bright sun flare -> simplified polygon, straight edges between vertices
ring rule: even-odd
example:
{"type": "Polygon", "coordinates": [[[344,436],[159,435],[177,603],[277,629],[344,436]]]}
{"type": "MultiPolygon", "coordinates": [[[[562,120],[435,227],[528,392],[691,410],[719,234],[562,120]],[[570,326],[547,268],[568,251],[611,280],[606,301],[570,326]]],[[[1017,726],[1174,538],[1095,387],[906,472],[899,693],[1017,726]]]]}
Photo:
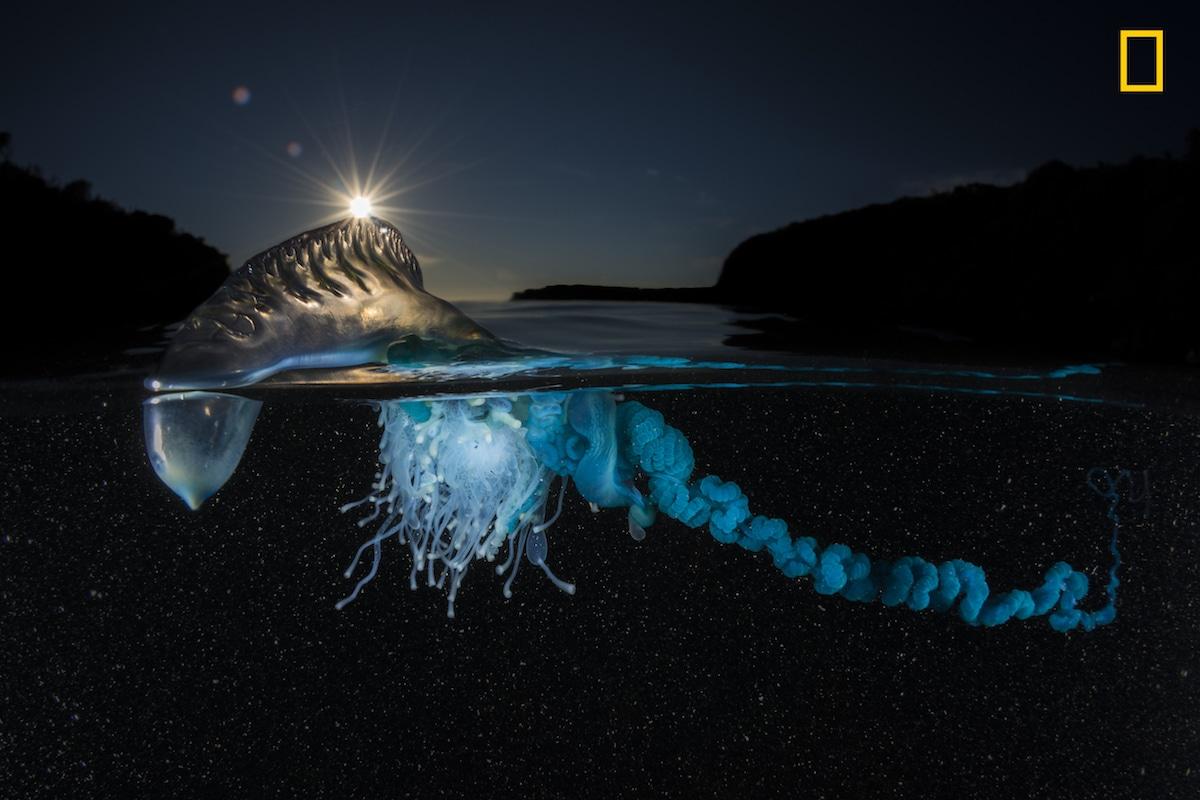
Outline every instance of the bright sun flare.
{"type": "Polygon", "coordinates": [[[400,151],[398,144],[389,145],[390,115],[378,142],[361,172],[355,156],[354,142],[347,126],[343,141],[333,141],[333,150],[308,126],[316,146],[314,151],[324,157],[325,165],[299,163],[297,157],[285,159],[261,148],[257,148],[284,168],[294,184],[301,189],[300,194],[274,198],[282,202],[297,202],[322,208],[322,214],[304,222],[304,228],[321,227],[351,218],[357,220],[383,220],[403,226],[406,240],[417,242],[430,229],[423,217],[456,216],[409,206],[405,201],[423,186],[434,183],[471,167],[474,164],[457,164],[440,172],[431,170],[432,160],[410,164],[422,140],[418,139],[406,152],[400,151]]]}

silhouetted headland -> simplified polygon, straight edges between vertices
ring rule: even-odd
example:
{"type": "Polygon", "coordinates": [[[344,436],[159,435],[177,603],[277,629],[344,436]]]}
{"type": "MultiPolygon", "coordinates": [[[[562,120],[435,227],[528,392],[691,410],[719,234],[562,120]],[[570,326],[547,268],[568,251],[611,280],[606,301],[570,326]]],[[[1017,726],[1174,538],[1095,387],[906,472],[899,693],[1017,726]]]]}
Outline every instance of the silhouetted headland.
{"type": "Polygon", "coordinates": [[[1055,160],[1033,170],[1023,182],[1003,187],[974,183],[922,198],[907,198],[792,224],[741,242],[727,257],[716,285],[708,288],[639,290],[616,287],[556,286],[516,293],[513,299],[647,300],[718,303],[793,315],[750,323],[756,332],[733,337],[731,344],[769,349],[883,356],[935,356],[998,353],[1027,356],[1101,358],[1195,364],[1200,361],[1200,251],[1196,234],[1200,211],[1200,130],[1189,135],[1186,157],[1136,158],[1125,164],[1075,168],[1055,160]]]}
{"type": "Polygon", "coordinates": [[[93,196],[89,184],[80,180],[61,186],[45,179],[35,168],[19,166],[7,158],[8,134],[0,133],[0,238],[3,242],[4,292],[8,304],[0,326],[6,344],[5,373],[39,371],[67,362],[80,366],[99,356],[157,339],[156,328],[181,319],[219,287],[229,273],[226,256],[197,237],[176,230],[174,221],[162,215],[126,210],[93,196]]]}

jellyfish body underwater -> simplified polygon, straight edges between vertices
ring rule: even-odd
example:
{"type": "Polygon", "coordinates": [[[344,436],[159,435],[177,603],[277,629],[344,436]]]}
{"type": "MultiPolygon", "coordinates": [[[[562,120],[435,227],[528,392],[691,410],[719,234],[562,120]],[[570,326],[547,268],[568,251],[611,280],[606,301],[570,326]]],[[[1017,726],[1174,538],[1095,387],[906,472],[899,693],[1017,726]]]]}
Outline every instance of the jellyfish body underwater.
{"type": "MultiPolygon", "coordinates": [[[[496,562],[508,597],[523,559],[541,570],[558,588],[573,594],[574,587],[550,569],[548,531],[562,511],[569,484],[594,509],[625,509],[631,535],[639,540],[660,515],[751,552],[766,554],[784,577],[809,580],[817,593],[894,607],[952,613],[970,625],[984,627],[1045,616],[1054,631],[1091,630],[1115,620],[1119,568],[1117,485],[1090,474],[1088,483],[1109,501],[1111,564],[1104,606],[1090,611],[1078,607],[1088,592],[1088,577],[1065,562],[1052,564],[1037,587],[993,592],[981,567],[959,558],[936,564],[914,555],[888,560],[868,556],[840,543],[821,545],[813,537],[793,535],[786,521],[752,512],[749,499],[737,484],[712,475],[697,477],[691,443],[657,411],[604,389],[510,395],[374,401],[382,431],[378,469],[369,495],[341,509],[367,508],[358,526],[376,525],[374,534],[359,546],[344,576],[362,575],[337,608],[345,608],[377,576],[388,539],[407,545],[411,553],[410,587],[417,588],[419,578],[448,592],[448,614],[453,617],[459,588],[473,560],[496,562]]],[[[414,257],[408,275],[392,275],[363,243],[390,242],[390,257],[409,252],[392,227],[371,218],[349,221],[301,236],[253,260],[186,322],[148,388],[212,388],[255,382],[285,369],[375,363],[412,336],[452,348],[497,340],[458,311],[423,291],[414,257]]],[[[195,510],[230,477],[246,445],[260,405],[232,395],[188,392],[153,396],[144,403],[145,437],[156,473],[195,510]]]]}
{"type": "Polygon", "coordinates": [[[380,469],[370,495],[343,508],[372,507],[360,526],[382,519],[376,534],[361,545],[345,574],[352,577],[368,549],[373,554],[370,566],[338,608],[350,603],[378,573],[384,541],[393,537],[409,546],[412,556],[411,587],[423,571],[430,586],[449,586],[449,615],[468,566],[475,559],[495,560],[502,545],[508,549],[496,572],[509,574],[503,593],[508,596],[522,558],[541,568],[560,589],[575,591],[549,568],[547,531],[561,511],[568,482],[594,508],[627,508],[630,533],[638,539],[660,514],[695,529],[705,528],[716,541],[769,555],[775,567],[789,578],[809,578],[817,593],[917,610],[952,612],[971,625],[988,627],[1044,615],[1056,631],[1092,630],[1115,619],[1118,558],[1115,523],[1106,606],[1091,612],[1077,607],[1088,591],[1088,577],[1064,562],[1054,563],[1036,588],[992,592],[982,567],[959,558],[935,564],[914,555],[893,560],[874,559],[843,544],[820,545],[813,537],[791,535],[786,521],[752,513],[748,499],[738,485],[715,476],[694,477],[694,453],[685,436],[654,409],[600,389],[510,397],[380,402],[380,469]],[[561,480],[554,512],[547,517],[554,481],[561,480]],[[638,475],[646,479],[645,493],[634,485],[638,475]]]}

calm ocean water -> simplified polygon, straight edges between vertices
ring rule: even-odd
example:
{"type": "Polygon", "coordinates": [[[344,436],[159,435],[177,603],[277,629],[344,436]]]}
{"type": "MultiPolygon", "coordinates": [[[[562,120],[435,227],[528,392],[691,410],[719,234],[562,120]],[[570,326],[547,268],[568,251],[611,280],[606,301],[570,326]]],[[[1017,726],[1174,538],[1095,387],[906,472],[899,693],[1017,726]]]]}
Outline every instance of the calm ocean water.
{"type": "Polygon", "coordinates": [[[729,336],[746,332],[737,322],[761,318],[762,314],[739,312],[723,307],[697,304],[565,301],[522,301],[518,302],[466,302],[457,304],[467,315],[483,324],[499,336],[530,346],[558,352],[601,352],[613,354],[647,354],[704,358],[717,355],[745,357],[748,352],[725,347],[723,343],[729,336]]]}
{"type": "Polygon", "coordinates": [[[79,375],[8,382],[0,393],[0,797],[219,796],[601,796],[666,793],[693,796],[967,796],[984,782],[1017,797],[1195,797],[1200,791],[1197,632],[1200,628],[1200,423],[1189,373],[1111,365],[923,364],[808,357],[738,350],[722,344],[744,316],[714,307],[615,303],[465,303],[462,310],[503,337],[548,350],[613,360],[556,364],[531,375],[478,371],[426,379],[371,375],[355,386],[275,385],[243,394],[262,404],[237,470],[199,511],[191,511],[158,479],[148,458],[140,382],[158,354],[138,351],[79,375]],[[657,410],[691,442],[700,473],[738,482],[755,512],[785,519],[793,532],[886,558],[967,559],[984,567],[993,589],[1036,586],[1051,563],[1065,559],[1089,577],[1088,610],[1103,606],[1115,518],[1122,561],[1114,622],[1090,632],[1057,633],[1041,617],[986,629],[944,614],[827,596],[777,571],[768,555],[720,543],[704,531],[662,518],[637,542],[619,508],[594,511],[572,489],[547,536],[554,572],[577,586],[573,596],[557,590],[535,566],[522,569],[507,600],[491,564],[471,566],[449,620],[444,588],[409,589],[410,553],[395,541],[384,542],[378,575],[348,607],[334,607],[356,584],[342,573],[372,528],[341,507],[368,494],[380,465],[379,399],[558,391],[599,387],[657,410]],[[1088,474],[1126,477],[1111,497],[1097,494],[1088,474]],[[716,363],[636,362],[643,354],[716,363]]]}

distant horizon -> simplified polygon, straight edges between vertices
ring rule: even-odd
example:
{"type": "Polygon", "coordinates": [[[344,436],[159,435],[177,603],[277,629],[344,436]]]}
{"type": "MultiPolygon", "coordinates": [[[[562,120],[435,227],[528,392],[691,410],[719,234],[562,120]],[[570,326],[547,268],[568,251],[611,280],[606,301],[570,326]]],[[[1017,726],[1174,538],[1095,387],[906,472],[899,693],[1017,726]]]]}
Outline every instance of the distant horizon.
{"type": "MultiPolygon", "coordinates": [[[[1120,161],[1100,159],[1089,164],[1074,163],[1058,158],[1045,159],[1030,167],[1018,169],[996,176],[986,174],[957,176],[927,186],[919,193],[915,191],[901,192],[886,199],[872,200],[861,205],[829,211],[800,219],[790,220],[774,228],[749,233],[730,246],[730,251],[745,238],[791,225],[838,214],[874,205],[885,204],[908,198],[916,198],[951,192],[956,188],[968,185],[1010,186],[1024,181],[1033,170],[1050,163],[1061,162],[1075,169],[1084,169],[1124,163],[1137,158],[1183,158],[1187,149],[1181,147],[1155,154],[1139,153],[1120,161]]],[[[581,285],[646,289],[708,288],[717,281],[724,259],[719,263],[710,280],[694,283],[636,282],[617,284],[584,279],[572,280],[553,280],[543,284],[499,288],[490,293],[456,294],[453,290],[442,292],[430,285],[431,271],[434,285],[437,281],[437,266],[439,259],[422,255],[419,247],[407,238],[403,225],[380,214],[371,214],[399,229],[420,263],[427,290],[452,302],[497,302],[510,300],[515,293],[559,285],[581,285]]],[[[303,230],[296,230],[264,245],[240,258],[235,258],[204,232],[187,229],[174,219],[179,231],[198,237],[208,244],[227,254],[230,271],[235,271],[249,260],[303,230]]],[[[92,182],[85,176],[65,177],[47,174],[41,165],[25,163],[14,157],[10,147],[9,160],[18,166],[35,171],[54,184],[63,185],[76,181],[92,182]]],[[[155,209],[129,207],[93,188],[93,195],[98,199],[112,203],[128,211],[138,211],[149,214],[163,214],[155,209]]],[[[1180,132],[1179,140],[1182,145],[1190,131],[1200,131],[1199,125],[1180,132]]],[[[343,220],[353,217],[348,207],[343,220]]]]}
{"type": "Polygon", "coordinates": [[[1125,3],[1101,2],[1075,8],[1029,2],[991,6],[719,4],[699,8],[683,4],[469,8],[361,1],[330,30],[327,15],[279,2],[198,9],[160,3],[123,16],[104,8],[27,4],[10,11],[0,35],[0,69],[17,79],[0,82],[1,128],[13,132],[13,159],[41,165],[48,175],[87,179],[102,197],[171,217],[230,256],[232,265],[327,218],[333,202],[370,177],[401,215],[391,216],[421,258],[432,290],[451,298],[492,297],[554,283],[682,286],[712,283],[724,258],[742,239],[786,224],[975,180],[1008,181],[1048,159],[1083,165],[1175,150],[1200,107],[1200,32],[1196,9],[1141,4],[1136,23],[1166,28],[1164,94],[1122,95],[1117,90],[1118,31],[1134,22],[1125,3]]]}

